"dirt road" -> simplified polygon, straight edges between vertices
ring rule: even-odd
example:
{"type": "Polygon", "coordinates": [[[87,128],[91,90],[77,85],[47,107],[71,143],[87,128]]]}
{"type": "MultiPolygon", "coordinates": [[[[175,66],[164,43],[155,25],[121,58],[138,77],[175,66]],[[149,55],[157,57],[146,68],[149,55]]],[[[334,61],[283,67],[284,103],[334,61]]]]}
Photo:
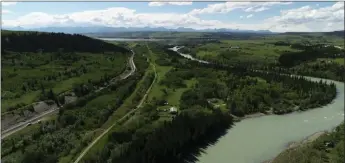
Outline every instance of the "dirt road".
{"type": "Polygon", "coordinates": [[[136,107],[121,118],[115,123],[113,124],[105,130],[104,129],[103,133],[98,136],[94,141],[89,144],[86,148],[77,158],[74,162],[74,163],[78,163],[91,148],[106,134],[116,125],[124,119],[131,115],[139,109],[142,105],[147,97],[147,96],[156,80],[157,76],[155,65],[151,64],[153,67],[155,74],[154,80],[152,82],[150,86],[145,93],[143,97],[139,103],[136,107]]]}

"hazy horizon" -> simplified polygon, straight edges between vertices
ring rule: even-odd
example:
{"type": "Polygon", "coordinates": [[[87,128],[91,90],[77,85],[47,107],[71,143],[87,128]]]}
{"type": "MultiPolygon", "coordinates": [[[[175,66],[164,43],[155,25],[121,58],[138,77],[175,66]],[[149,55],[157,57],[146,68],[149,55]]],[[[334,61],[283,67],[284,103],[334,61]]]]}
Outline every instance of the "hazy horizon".
{"type": "Polygon", "coordinates": [[[90,27],[94,26],[115,27],[149,27],[153,28],[162,27],[169,29],[184,28],[192,28],[197,30],[204,29],[219,29],[224,28],[228,29],[251,30],[268,30],[274,32],[320,32],[344,30],[344,2],[81,2],[2,2],[2,26],[6,28],[21,27],[25,29],[33,28],[52,27],[90,27]]]}

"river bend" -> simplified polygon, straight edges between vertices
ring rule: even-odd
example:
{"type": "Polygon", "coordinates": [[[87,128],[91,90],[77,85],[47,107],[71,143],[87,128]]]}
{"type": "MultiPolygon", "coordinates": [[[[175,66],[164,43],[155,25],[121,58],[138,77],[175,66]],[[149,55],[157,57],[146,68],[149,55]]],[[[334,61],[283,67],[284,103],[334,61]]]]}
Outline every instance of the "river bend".
{"type": "MultiPolygon", "coordinates": [[[[330,130],[340,124],[344,119],[344,84],[345,83],[331,80],[305,76],[305,77],[314,81],[319,81],[321,80],[335,83],[337,91],[337,96],[331,103],[325,106],[302,112],[298,112],[282,115],[269,115],[260,117],[245,119],[237,123],[230,129],[229,129],[227,134],[219,138],[218,142],[211,146],[207,147],[205,151],[198,158],[198,163],[259,163],[273,158],[276,156],[286,148],[288,143],[301,140],[308,136],[320,131],[330,130]]],[[[182,47],[177,47],[169,48],[186,58],[208,64],[209,62],[197,59],[188,54],[183,54],[177,51],[182,47]]]]}

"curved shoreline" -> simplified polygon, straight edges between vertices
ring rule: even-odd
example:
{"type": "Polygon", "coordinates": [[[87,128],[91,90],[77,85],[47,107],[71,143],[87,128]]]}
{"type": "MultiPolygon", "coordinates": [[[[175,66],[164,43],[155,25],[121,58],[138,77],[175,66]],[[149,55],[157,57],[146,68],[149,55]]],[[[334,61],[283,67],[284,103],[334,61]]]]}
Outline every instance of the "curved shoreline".
{"type": "Polygon", "coordinates": [[[317,132],[316,132],[311,135],[310,135],[299,141],[293,141],[288,143],[286,149],[284,150],[276,156],[273,158],[266,161],[261,162],[264,163],[272,163],[272,161],[273,161],[279,156],[283,153],[287,151],[287,150],[291,150],[299,147],[308,143],[310,143],[314,141],[323,135],[329,132],[325,131],[319,131],[317,132]]]}
{"type": "Polygon", "coordinates": [[[317,132],[313,133],[315,134],[310,135],[303,139],[299,141],[295,141],[288,143],[286,150],[289,149],[297,148],[298,147],[307,143],[313,142],[314,141],[322,135],[328,132],[326,131],[319,131],[317,132]]]}
{"type": "Polygon", "coordinates": [[[322,136],[323,136],[330,133],[329,131],[320,131],[316,132],[299,141],[295,141],[291,142],[287,145],[286,149],[273,158],[262,162],[263,163],[271,163],[280,156],[286,152],[288,152],[290,150],[294,150],[299,148],[305,145],[313,143],[315,141],[322,136]]]}
{"type": "MultiPolygon", "coordinates": [[[[294,112],[283,116],[272,114],[274,115],[259,113],[260,114],[249,115],[242,118],[235,125],[226,135],[220,138],[216,144],[205,149],[205,153],[199,157],[199,163],[208,163],[210,162],[225,163],[230,159],[237,163],[266,162],[275,158],[287,149],[287,145],[293,147],[299,143],[318,138],[325,130],[329,130],[343,121],[344,111],[344,105],[343,101],[344,97],[344,83],[339,81],[308,76],[303,76],[303,77],[312,81],[322,81],[328,83],[333,83],[336,85],[337,93],[336,97],[329,104],[305,111],[301,112],[294,112]],[[244,158],[244,153],[251,153],[250,157],[244,158]],[[260,138],[254,140],[252,137],[260,138]],[[232,153],[231,157],[228,153],[232,153]]],[[[179,47],[169,48],[180,55],[186,57],[177,51],[179,47]]],[[[188,54],[184,54],[189,56],[187,59],[199,61],[188,54]]],[[[303,75],[295,75],[287,74],[286,75],[297,76],[301,76],[303,75]]],[[[208,63],[210,62],[204,61],[203,63],[208,63]]]]}

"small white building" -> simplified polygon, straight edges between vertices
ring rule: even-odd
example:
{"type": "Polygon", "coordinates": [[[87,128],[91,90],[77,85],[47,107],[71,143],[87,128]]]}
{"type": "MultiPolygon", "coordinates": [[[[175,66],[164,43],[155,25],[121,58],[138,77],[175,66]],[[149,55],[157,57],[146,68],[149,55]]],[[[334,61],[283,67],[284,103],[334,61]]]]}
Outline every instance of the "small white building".
{"type": "Polygon", "coordinates": [[[169,112],[172,113],[177,113],[177,108],[175,107],[170,107],[170,108],[169,112]]]}

